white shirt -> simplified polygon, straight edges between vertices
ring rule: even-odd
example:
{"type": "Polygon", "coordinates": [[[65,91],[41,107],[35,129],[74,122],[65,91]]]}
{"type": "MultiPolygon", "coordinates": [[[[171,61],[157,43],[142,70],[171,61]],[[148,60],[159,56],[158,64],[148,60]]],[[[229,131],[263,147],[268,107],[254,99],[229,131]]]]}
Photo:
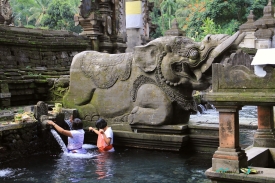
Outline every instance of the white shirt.
{"type": "MultiPolygon", "coordinates": [[[[107,138],[111,138],[111,142],[109,143],[113,145],[113,132],[111,128],[112,127],[108,127],[105,132],[104,132],[107,138]]],[[[108,151],[108,152],[112,152],[115,151],[114,148],[113,146],[113,148],[108,151]]]]}
{"type": "Polygon", "coordinates": [[[80,130],[72,130],[70,131],[72,135],[72,137],[68,137],[68,150],[72,150],[81,149],[84,141],[84,135],[85,133],[83,129],[78,129],[80,130]]]}

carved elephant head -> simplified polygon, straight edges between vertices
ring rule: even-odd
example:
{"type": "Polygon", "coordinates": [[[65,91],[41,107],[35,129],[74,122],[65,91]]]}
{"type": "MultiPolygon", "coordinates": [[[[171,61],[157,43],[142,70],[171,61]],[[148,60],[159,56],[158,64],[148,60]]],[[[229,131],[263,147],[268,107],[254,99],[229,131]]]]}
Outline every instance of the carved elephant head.
{"type": "Polygon", "coordinates": [[[241,42],[245,35],[238,32],[231,36],[223,34],[213,35],[208,35],[203,39],[201,43],[194,42],[193,40],[186,37],[167,36],[156,39],[144,46],[139,46],[135,48],[134,59],[138,67],[147,73],[155,71],[161,81],[173,87],[189,86],[192,90],[204,90],[208,88],[211,82],[210,80],[211,74],[210,67],[213,62],[218,62],[217,58],[224,52],[237,45],[241,42]]]}

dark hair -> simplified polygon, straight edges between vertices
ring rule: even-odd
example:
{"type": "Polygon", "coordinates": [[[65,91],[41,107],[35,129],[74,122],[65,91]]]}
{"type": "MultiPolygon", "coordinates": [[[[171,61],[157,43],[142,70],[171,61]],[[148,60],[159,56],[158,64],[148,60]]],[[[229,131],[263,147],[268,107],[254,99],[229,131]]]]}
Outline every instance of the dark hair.
{"type": "Polygon", "coordinates": [[[83,129],[83,125],[82,121],[78,118],[75,118],[73,121],[72,125],[72,129],[74,130],[83,129]]]}
{"type": "Polygon", "coordinates": [[[104,129],[107,125],[107,123],[104,119],[100,118],[96,121],[96,122],[95,126],[99,129],[104,129]]]}

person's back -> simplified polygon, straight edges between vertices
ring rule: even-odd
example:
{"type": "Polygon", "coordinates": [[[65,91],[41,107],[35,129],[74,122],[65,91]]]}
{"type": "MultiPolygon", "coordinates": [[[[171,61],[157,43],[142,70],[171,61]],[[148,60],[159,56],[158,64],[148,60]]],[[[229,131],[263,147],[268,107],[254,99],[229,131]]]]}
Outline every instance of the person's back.
{"type": "Polygon", "coordinates": [[[84,135],[85,133],[83,129],[79,129],[77,130],[72,130],[70,131],[72,135],[72,137],[68,137],[68,147],[67,145],[68,150],[74,150],[81,149],[84,141],[84,135]]]}
{"type": "Polygon", "coordinates": [[[59,133],[64,135],[68,137],[68,144],[67,148],[69,152],[74,153],[86,153],[86,150],[82,149],[82,146],[84,142],[84,135],[85,133],[83,129],[83,125],[82,121],[78,118],[75,118],[75,119],[68,122],[71,123],[72,130],[65,130],[61,127],[56,124],[52,121],[49,121],[48,124],[53,126],[59,133]]]}

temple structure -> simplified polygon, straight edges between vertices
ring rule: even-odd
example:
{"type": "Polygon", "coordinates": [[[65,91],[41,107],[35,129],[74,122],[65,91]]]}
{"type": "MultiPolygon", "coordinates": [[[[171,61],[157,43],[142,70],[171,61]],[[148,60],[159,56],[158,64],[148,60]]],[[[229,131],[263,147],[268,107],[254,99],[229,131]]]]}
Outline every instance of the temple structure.
{"type": "Polygon", "coordinates": [[[89,0],[81,0],[80,10],[79,14],[74,16],[75,25],[80,24],[83,28],[83,32],[80,34],[89,37],[92,43],[92,49],[100,52],[113,53],[124,53],[127,47],[131,51],[134,46],[143,44],[148,42],[149,40],[150,25],[152,25],[149,17],[149,13],[153,7],[153,3],[149,3],[148,0],[140,1],[127,2],[124,0],[118,0],[114,1],[108,0],[101,1],[97,0],[93,1],[89,0]],[[128,20],[134,20],[137,25],[128,27],[125,26],[131,24],[126,22],[126,15],[125,8],[130,7],[127,12],[133,13],[140,16],[135,16],[135,20],[134,18],[128,20]],[[138,5],[138,7],[130,8],[134,5],[138,5]],[[130,6],[125,6],[128,4],[130,6]],[[127,40],[129,42],[126,44],[127,40]]]}
{"type": "Polygon", "coordinates": [[[2,24],[6,25],[10,25],[13,21],[12,10],[10,4],[8,0],[1,0],[0,3],[0,25],[2,24]]]}
{"type": "Polygon", "coordinates": [[[239,27],[240,32],[246,32],[246,36],[242,44],[240,44],[240,47],[250,48],[261,49],[271,48],[275,48],[274,33],[275,28],[274,7],[272,6],[272,2],[273,1],[269,0],[268,4],[264,8],[263,13],[263,17],[255,21],[254,16],[252,10],[250,13],[248,17],[247,16],[248,21],[244,24],[239,27]]]}

